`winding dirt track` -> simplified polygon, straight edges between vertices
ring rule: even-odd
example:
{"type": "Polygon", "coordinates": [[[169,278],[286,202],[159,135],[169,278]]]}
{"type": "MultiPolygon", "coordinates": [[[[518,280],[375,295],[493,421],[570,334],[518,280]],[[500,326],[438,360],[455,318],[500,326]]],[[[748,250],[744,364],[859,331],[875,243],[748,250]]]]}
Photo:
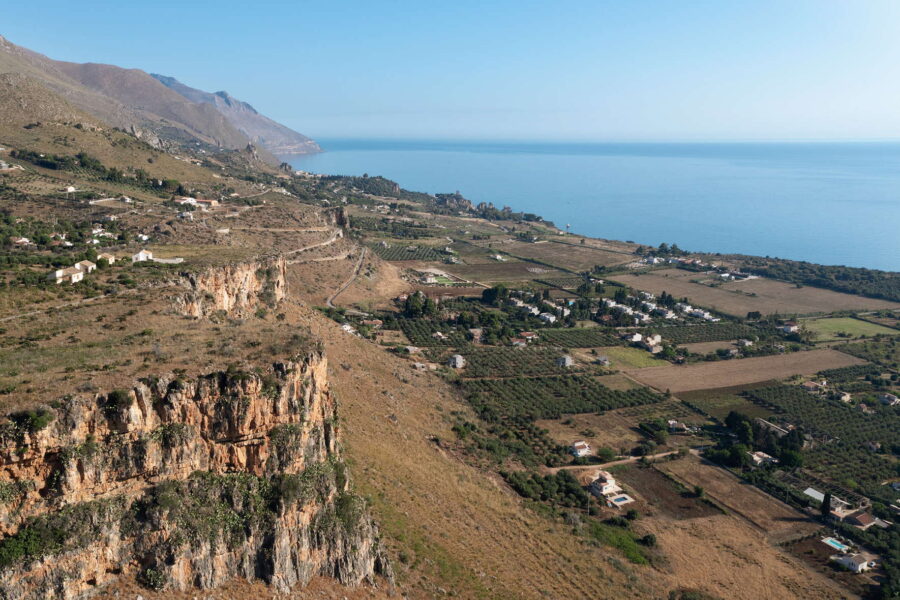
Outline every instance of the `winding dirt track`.
{"type": "Polygon", "coordinates": [[[351,276],[346,282],[326,300],[327,307],[335,308],[333,301],[355,281],[358,276],[367,253],[367,248],[363,247],[362,246],[360,255],[354,268],[353,274],[351,276]]]}

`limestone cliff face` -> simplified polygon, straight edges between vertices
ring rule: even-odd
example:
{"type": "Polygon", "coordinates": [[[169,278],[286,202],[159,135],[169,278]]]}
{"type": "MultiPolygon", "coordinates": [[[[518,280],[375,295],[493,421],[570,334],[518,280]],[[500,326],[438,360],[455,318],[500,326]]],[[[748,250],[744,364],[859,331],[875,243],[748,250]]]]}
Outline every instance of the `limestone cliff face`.
{"type": "Polygon", "coordinates": [[[322,573],[354,585],[388,569],[377,541],[377,533],[362,500],[352,494],[340,455],[335,400],[328,388],[326,358],[316,350],[306,356],[254,371],[216,372],[189,379],[170,376],[141,380],[128,389],[91,396],[68,396],[42,410],[15,414],[0,432],[0,527],[6,536],[0,543],[0,599],[83,598],[121,573],[135,573],[146,585],[160,589],[211,588],[235,576],[266,581],[284,590],[322,573]]]}
{"type": "Polygon", "coordinates": [[[244,314],[260,306],[273,306],[285,296],[285,284],[286,262],[282,256],[264,261],[233,264],[211,268],[198,274],[188,274],[181,283],[188,288],[187,292],[176,298],[176,303],[183,314],[198,317],[208,316],[218,311],[223,311],[230,315],[244,314]]]}

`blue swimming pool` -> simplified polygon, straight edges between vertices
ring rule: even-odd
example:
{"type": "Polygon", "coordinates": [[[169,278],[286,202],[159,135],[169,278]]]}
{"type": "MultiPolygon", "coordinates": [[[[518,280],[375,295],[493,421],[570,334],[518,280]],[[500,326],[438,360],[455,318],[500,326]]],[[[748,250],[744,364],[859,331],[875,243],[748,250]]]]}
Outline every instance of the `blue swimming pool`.
{"type": "Polygon", "coordinates": [[[846,552],[851,548],[846,545],[831,537],[822,538],[822,542],[842,552],[846,552]]]}

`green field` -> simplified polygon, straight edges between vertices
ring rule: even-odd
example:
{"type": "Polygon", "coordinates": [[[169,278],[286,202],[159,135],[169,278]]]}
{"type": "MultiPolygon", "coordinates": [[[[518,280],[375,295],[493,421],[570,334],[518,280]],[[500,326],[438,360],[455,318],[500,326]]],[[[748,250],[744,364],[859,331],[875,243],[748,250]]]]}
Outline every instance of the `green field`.
{"type": "Polygon", "coordinates": [[[816,335],[814,341],[829,341],[839,339],[845,339],[867,337],[872,337],[879,334],[894,335],[900,334],[897,330],[885,327],[872,323],[849,317],[838,317],[834,318],[812,319],[803,321],[807,328],[816,335]]]}
{"type": "Polygon", "coordinates": [[[765,386],[766,382],[749,386],[738,386],[731,388],[721,388],[679,393],[679,398],[714,418],[723,421],[730,411],[737,411],[751,418],[759,417],[766,418],[771,417],[772,411],[766,409],[746,398],[739,395],[744,390],[765,386]]]}
{"type": "Polygon", "coordinates": [[[656,358],[648,352],[642,349],[627,347],[616,346],[614,347],[605,347],[597,349],[598,355],[607,356],[612,362],[612,368],[639,368],[659,366],[664,366],[670,364],[666,361],[656,358]]]}

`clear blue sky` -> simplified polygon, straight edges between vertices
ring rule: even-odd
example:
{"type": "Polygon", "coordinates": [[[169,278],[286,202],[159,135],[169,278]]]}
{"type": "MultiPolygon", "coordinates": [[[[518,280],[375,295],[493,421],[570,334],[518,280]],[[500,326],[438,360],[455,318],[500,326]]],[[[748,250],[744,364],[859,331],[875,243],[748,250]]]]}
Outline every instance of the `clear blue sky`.
{"type": "Polygon", "coordinates": [[[573,2],[491,1],[331,1],[327,2],[137,1],[48,0],[11,3],[0,22],[0,33],[12,41],[61,60],[106,62],[174,76],[189,85],[212,91],[224,89],[268,115],[314,137],[365,137],[623,140],[870,139],[900,139],[900,0],[624,0],[573,2]]]}

